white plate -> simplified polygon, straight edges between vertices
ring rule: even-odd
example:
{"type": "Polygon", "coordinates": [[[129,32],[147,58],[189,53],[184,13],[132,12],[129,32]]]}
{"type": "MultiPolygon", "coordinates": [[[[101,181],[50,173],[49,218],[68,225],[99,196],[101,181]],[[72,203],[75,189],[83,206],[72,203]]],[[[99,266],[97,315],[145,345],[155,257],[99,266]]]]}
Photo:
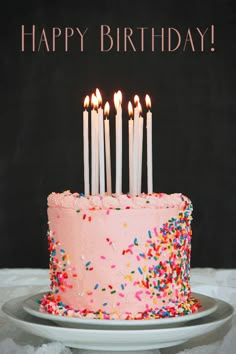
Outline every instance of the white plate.
{"type": "Polygon", "coordinates": [[[217,306],[217,310],[208,316],[174,327],[170,325],[157,326],[156,328],[138,327],[134,330],[124,326],[119,328],[111,326],[109,330],[105,330],[104,327],[98,327],[101,329],[71,328],[58,326],[51,321],[41,319],[31,315],[24,311],[23,306],[26,297],[19,297],[5,303],[2,308],[3,311],[14,324],[20,327],[29,333],[49,339],[54,341],[58,341],[69,347],[94,350],[108,350],[125,351],[134,350],[139,351],[151,349],[162,348],[177,345],[197,336],[204,335],[215,330],[227,322],[231,319],[234,311],[233,307],[227,303],[223,301],[215,299],[217,306]]]}
{"type": "Polygon", "coordinates": [[[60,325],[70,327],[80,327],[86,325],[87,329],[90,326],[94,327],[94,325],[99,326],[131,326],[135,328],[137,326],[153,326],[167,324],[175,324],[182,323],[187,321],[194,320],[206,316],[215,311],[217,307],[216,300],[210,297],[201,294],[195,293],[192,294],[195,298],[199,300],[202,306],[202,307],[198,312],[188,315],[169,318],[158,319],[148,320],[110,320],[92,319],[69,317],[44,313],[40,311],[40,306],[37,301],[41,299],[46,293],[40,293],[32,296],[25,300],[23,307],[25,311],[34,316],[45,319],[50,320],[59,324],[60,325]]]}

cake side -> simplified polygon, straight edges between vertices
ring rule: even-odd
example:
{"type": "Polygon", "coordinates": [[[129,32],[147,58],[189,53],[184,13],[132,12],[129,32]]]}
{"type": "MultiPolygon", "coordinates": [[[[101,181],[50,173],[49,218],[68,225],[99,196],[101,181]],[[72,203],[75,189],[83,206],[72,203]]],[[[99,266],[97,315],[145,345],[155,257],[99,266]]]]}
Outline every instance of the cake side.
{"type": "Polygon", "coordinates": [[[196,311],[199,306],[198,302],[191,297],[190,280],[191,224],[192,205],[189,199],[181,194],[168,195],[164,193],[132,197],[125,195],[120,196],[102,197],[98,196],[86,198],[78,194],[67,191],[63,193],[53,193],[48,198],[48,209],[49,229],[48,234],[50,257],[50,267],[51,293],[42,300],[41,309],[50,313],[81,317],[115,319],[125,319],[156,318],[186,314],[196,311]]]}

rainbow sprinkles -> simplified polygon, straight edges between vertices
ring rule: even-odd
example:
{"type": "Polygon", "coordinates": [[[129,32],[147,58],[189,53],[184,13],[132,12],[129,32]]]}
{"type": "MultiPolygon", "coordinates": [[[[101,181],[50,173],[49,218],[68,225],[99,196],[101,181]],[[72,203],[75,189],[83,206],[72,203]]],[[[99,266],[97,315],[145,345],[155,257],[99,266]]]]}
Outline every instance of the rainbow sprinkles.
{"type": "Polygon", "coordinates": [[[61,193],[54,193],[48,196],[50,228],[47,235],[49,243],[51,291],[41,300],[41,310],[55,315],[104,319],[153,319],[186,315],[197,311],[200,306],[199,301],[191,296],[190,281],[191,219],[192,205],[189,199],[180,194],[167,195],[162,193],[149,195],[144,194],[134,199],[128,195],[87,198],[80,194],[67,192],[61,193]],[[72,224],[74,229],[67,235],[72,224]]]}

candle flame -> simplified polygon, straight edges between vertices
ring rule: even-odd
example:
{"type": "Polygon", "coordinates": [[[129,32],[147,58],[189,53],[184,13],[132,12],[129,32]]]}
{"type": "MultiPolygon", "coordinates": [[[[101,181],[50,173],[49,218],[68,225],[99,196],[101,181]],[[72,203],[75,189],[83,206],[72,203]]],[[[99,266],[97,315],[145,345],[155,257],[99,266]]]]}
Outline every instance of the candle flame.
{"type": "Polygon", "coordinates": [[[114,104],[117,112],[119,105],[120,102],[118,93],[115,93],[114,96],[114,104]]]}
{"type": "Polygon", "coordinates": [[[101,106],[102,104],[102,97],[100,92],[98,88],[96,88],[96,96],[98,101],[98,105],[101,106]]]}
{"type": "Polygon", "coordinates": [[[135,94],[134,99],[135,106],[137,106],[139,102],[139,97],[140,96],[136,95],[135,94]]]}
{"type": "Polygon", "coordinates": [[[131,118],[133,115],[133,107],[131,102],[129,100],[128,105],[128,113],[131,118]]]}
{"type": "Polygon", "coordinates": [[[108,116],[110,111],[110,107],[109,102],[106,102],[104,108],[104,115],[107,117],[108,116]]]}
{"type": "Polygon", "coordinates": [[[87,95],[84,100],[84,107],[85,109],[88,108],[89,104],[89,96],[87,95]]]}
{"type": "Polygon", "coordinates": [[[146,106],[149,110],[151,107],[151,100],[149,95],[147,94],[146,94],[145,98],[146,104],[146,106]]]}
{"type": "Polygon", "coordinates": [[[140,116],[142,112],[142,107],[139,101],[137,105],[139,110],[140,116]]]}
{"type": "Polygon", "coordinates": [[[122,94],[120,90],[118,90],[117,94],[120,106],[122,103],[122,94]]]}
{"type": "Polygon", "coordinates": [[[91,102],[93,109],[97,109],[98,107],[98,100],[95,94],[92,94],[91,101],[91,102]]]}

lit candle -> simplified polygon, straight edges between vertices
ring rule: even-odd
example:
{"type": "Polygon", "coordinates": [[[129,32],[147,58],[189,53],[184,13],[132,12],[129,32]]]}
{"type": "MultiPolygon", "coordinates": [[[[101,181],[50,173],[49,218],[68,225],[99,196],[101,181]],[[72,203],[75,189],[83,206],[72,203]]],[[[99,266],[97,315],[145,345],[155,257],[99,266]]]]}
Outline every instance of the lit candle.
{"type": "Polygon", "coordinates": [[[84,192],[85,196],[88,196],[89,194],[89,146],[88,127],[88,113],[87,109],[89,105],[89,96],[86,96],[84,102],[83,121],[83,130],[84,154],[84,192]]]}
{"type": "Polygon", "coordinates": [[[98,102],[97,98],[93,93],[92,95],[91,102],[93,108],[91,112],[91,155],[92,178],[91,189],[92,195],[98,194],[98,148],[97,143],[98,121],[97,112],[98,102]]]}
{"type": "Polygon", "coordinates": [[[129,100],[128,107],[128,111],[130,119],[129,119],[128,123],[129,141],[129,192],[132,196],[133,194],[133,133],[134,135],[133,128],[133,118],[132,120],[133,113],[133,109],[132,104],[129,100]]]}
{"type": "Polygon", "coordinates": [[[143,117],[141,116],[142,112],[142,108],[140,103],[138,103],[139,113],[140,113],[139,122],[139,135],[138,152],[138,189],[137,193],[140,194],[141,194],[142,178],[142,162],[143,144],[143,117]]]}
{"type": "Polygon", "coordinates": [[[121,106],[122,100],[122,96],[121,91],[118,91],[118,92],[114,94],[114,101],[116,109],[116,194],[119,195],[122,193],[122,110],[121,106]]]}
{"type": "Polygon", "coordinates": [[[153,176],[152,157],[152,113],[150,112],[151,104],[151,100],[148,94],[145,97],[146,105],[148,109],[148,111],[146,115],[147,123],[146,122],[147,126],[147,190],[148,194],[152,194],[153,192],[153,176]]]}
{"type": "Polygon", "coordinates": [[[133,146],[133,174],[132,172],[133,178],[133,182],[132,186],[133,192],[133,196],[135,196],[138,192],[137,178],[138,174],[138,152],[139,132],[139,109],[138,105],[139,101],[139,98],[136,94],[134,97],[135,108],[134,109],[134,127],[133,146]]]}
{"type": "Polygon", "coordinates": [[[104,107],[105,121],[104,119],[105,138],[105,145],[106,165],[106,180],[107,190],[107,194],[110,195],[112,194],[112,189],[111,170],[111,166],[110,147],[110,133],[109,120],[107,119],[109,115],[110,107],[108,102],[107,101],[104,107]]]}
{"type": "Polygon", "coordinates": [[[96,96],[98,100],[98,106],[99,104],[98,113],[98,133],[99,153],[99,174],[100,180],[99,178],[100,184],[100,195],[104,195],[105,191],[105,171],[104,152],[104,132],[103,113],[103,109],[101,108],[102,102],[102,98],[99,89],[96,89],[96,96]]]}

